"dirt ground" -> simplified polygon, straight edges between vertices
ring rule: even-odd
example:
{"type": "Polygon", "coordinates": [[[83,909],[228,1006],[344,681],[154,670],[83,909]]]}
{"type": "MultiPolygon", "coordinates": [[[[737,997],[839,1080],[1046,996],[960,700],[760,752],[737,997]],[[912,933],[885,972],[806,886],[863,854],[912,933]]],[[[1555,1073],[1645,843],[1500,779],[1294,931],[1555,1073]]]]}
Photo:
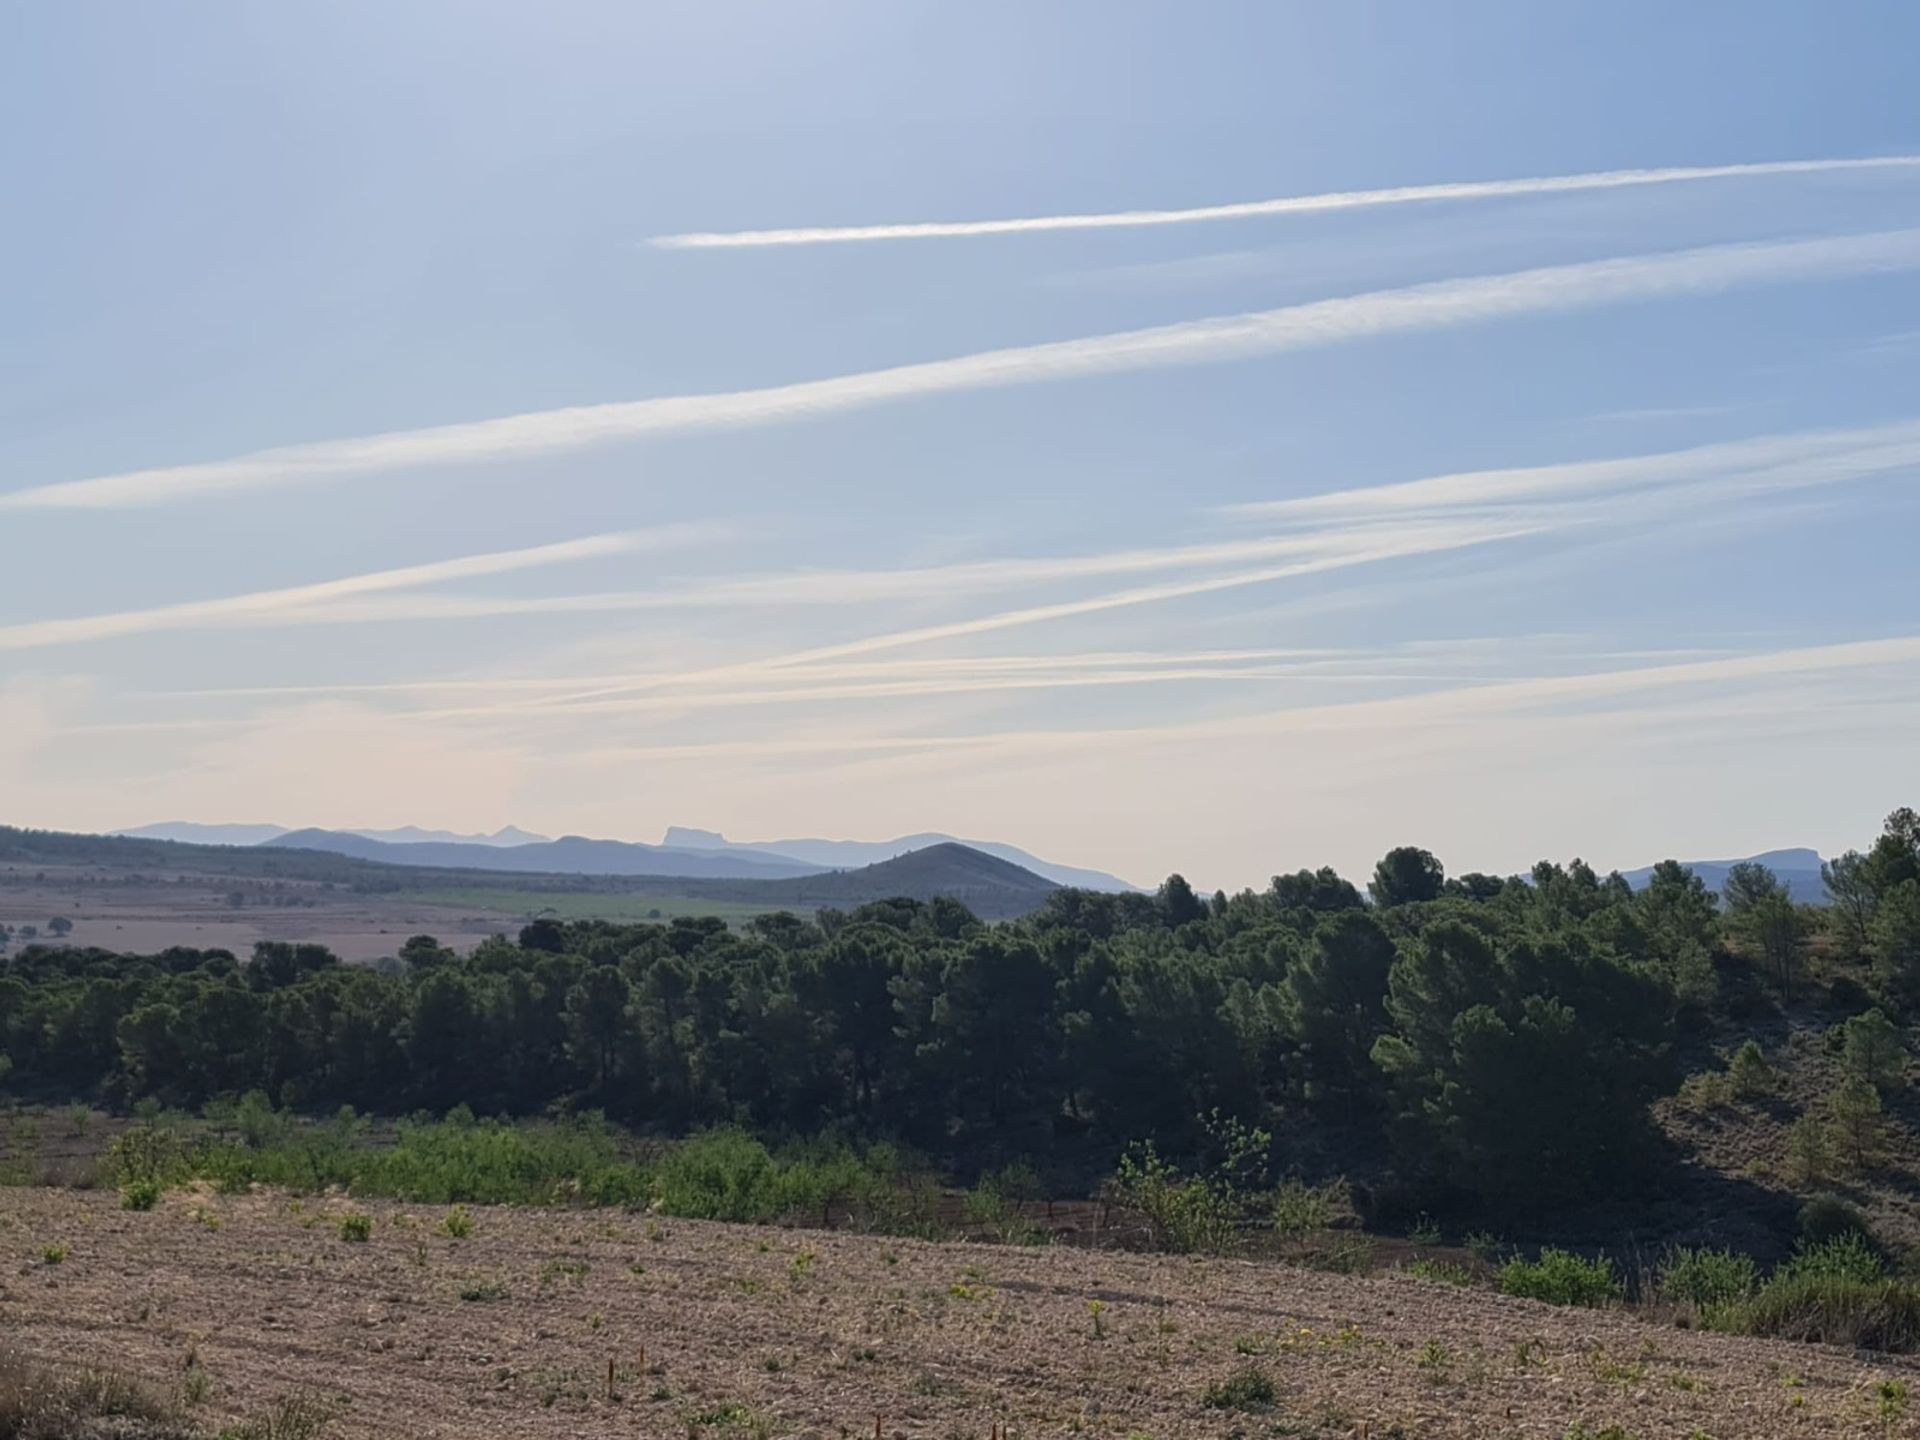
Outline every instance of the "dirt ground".
{"type": "Polygon", "coordinates": [[[162,1385],[178,1385],[192,1356],[210,1380],[207,1411],[235,1415],[299,1393],[337,1403],[339,1437],[745,1436],[914,1437],[1085,1435],[1137,1436],[1593,1437],[1668,1440],[1920,1436],[1920,1366],[1819,1347],[1694,1334],[1612,1313],[1565,1310],[1400,1276],[1365,1279],[1245,1262],[906,1241],[649,1218],[616,1212],[473,1209],[470,1238],[442,1234],[443,1210],[387,1204],[173,1192],[151,1213],[126,1212],[112,1193],[0,1189],[0,1334],[40,1360],[118,1365],[162,1385]],[[1209,1407],[1207,1390],[1252,1365],[1273,1382],[1273,1406],[1254,1411],[1209,1407]],[[339,1218],[354,1209],[372,1219],[364,1244],[342,1238],[339,1218]],[[1886,1399],[1882,1381],[1915,1385],[1913,1402],[1886,1399]]]}
{"type": "Polygon", "coordinates": [[[366,961],[394,955],[407,937],[425,932],[464,952],[492,933],[515,933],[525,918],[502,912],[448,908],[400,896],[366,894],[309,883],[178,873],[138,875],[94,867],[0,866],[0,924],[37,926],[46,940],[46,922],[58,915],[74,922],[64,944],[152,954],[173,945],[227,949],[244,959],[259,939],[320,943],[347,961],[366,961]]]}

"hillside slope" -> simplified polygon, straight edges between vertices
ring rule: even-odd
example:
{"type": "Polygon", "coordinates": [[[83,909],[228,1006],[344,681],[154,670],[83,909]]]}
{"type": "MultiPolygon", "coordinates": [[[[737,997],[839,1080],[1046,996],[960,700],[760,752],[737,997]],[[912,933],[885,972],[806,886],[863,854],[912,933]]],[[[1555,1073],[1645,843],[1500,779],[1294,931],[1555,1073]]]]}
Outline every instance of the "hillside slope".
{"type": "Polygon", "coordinates": [[[171,1389],[190,1354],[211,1383],[204,1408],[221,1415],[255,1411],[291,1393],[324,1397],[340,1418],[328,1436],[491,1440],[598,1435],[800,1436],[985,1437],[996,1424],[1019,1436],[1292,1437],[1548,1440],[1582,1437],[1852,1440],[1912,1433],[1885,1416],[1881,1384],[1912,1385],[1913,1366],[1836,1349],[1725,1337],[1641,1323],[1623,1312],[1568,1310],[1402,1277],[1364,1279],[1261,1264],[1076,1249],[953,1245],[651,1218],[633,1213],[474,1208],[472,1237],[452,1240],[435,1228],[443,1211],[372,1202],[174,1192],[148,1214],[123,1211],[112,1191],[11,1190],[0,1242],[0,1333],[35,1359],[112,1365],[171,1389]],[[1240,1410],[1223,1386],[1255,1373],[1273,1388],[1270,1402],[1240,1410]],[[344,1242],[339,1219],[351,1207],[371,1221],[366,1243],[344,1242]],[[54,1241],[70,1246],[57,1268],[41,1252],[54,1241]]]}
{"type": "Polygon", "coordinates": [[[813,873],[816,867],[775,856],[760,857],[673,849],[637,843],[569,836],[550,841],[518,845],[430,842],[390,843],[347,832],[308,829],[290,832],[266,842],[267,847],[321,851],[393,865],[514,873],[567,874],[713,879],[762,879],[813,873]]]}
{"type": "Polygon", "coordinates": [[[964,839],[940,832],[924,832],[876,842],[813,838],[735,842],[716,832],[676,826],[667,828],[662,843],[669,847],[751,851],[779,855],[825,868],[840,869],[875,864],[936,845],[955,844],[991,855],[1065,886],[1109,892],[1124,892],[1136,887],[1104,871],[1046,861],[1018,847],[999,842],[964,839]]]}
{"type": "Polygon", "coordinates": [[[955,898],[983,919],[1011,918],[1037,909],[1058,886],[1051,881],[1004,860],[956,843],[942,843],[864,868],[756,884],[751,888],[756,901],[796,908],[845,907],[897,896],[925,901],[938,897],[955,898]]]}

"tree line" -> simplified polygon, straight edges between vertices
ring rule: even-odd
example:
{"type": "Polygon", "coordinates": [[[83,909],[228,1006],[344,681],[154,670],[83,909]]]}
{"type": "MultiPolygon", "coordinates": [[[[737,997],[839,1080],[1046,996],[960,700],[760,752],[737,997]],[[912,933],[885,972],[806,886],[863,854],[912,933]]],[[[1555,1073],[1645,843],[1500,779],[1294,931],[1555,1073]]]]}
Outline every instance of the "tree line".
{"type": "Polygon", "coordinates": [[[1389,852],[1362,890],[1330,869],[1277,876],[1265,890],[1202,896],[1176,874],[1153,895],[1058,891],[1031,917],[988,926],[953,901],[891,901],[807,918],[775,913],[732,929],[716,918],[638,925],[540,920],[461,957],[422,935],[376,966],[345,965],[321,946],[265,942],[244,963],[222,950],[173,949],[153,956],[32,945],[0,966],[0,1070],[16,1093],[192,1105],[256,1090],[293,1109],[532,1114],[594,1110],[663,1135],[734,1124],[768,1135],[892,1139],[963,1171],[1025,1159],[1097,1173],[1133,1141],[1152,1141],[1164,1155],[1204,1156],[1219,1116],[1272,1133],[1280,1166],[1305,1172],[1365,1162],[1426,1194],[1502,1206],[1550,1206],[1637,1182],[1655,1152],[1649,1103],[1677,1087],[1676,1044],[1725,1015],[1800,998],[1815,942],[1861,978],[1832,982],[1836,1002],[1903,1012],[1920,1002],[1920,819],[1900,810],[1873,846],[1829,865],[1829,907],[1798,907],[1761,867],[1737,867],[1718,900],[1687,868],[1666,862],[1639,891],[1580,862],[1539,864],[1523,877],[1448,876],[1436,856],[1411,846],[1389,852]]]}

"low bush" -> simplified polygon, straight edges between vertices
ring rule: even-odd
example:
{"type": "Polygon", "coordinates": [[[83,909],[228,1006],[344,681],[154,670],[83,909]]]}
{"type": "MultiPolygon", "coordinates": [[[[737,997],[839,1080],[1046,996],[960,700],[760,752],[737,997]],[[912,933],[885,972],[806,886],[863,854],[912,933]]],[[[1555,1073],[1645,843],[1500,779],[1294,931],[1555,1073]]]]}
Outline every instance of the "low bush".
{"type": "Polygon", "coordinates": [[[367,1215],[355,1213],[344,1216],[339,1223],[339,1233],[342,1240],[357,1243],[365,1243],[370,1239],[372,1230],[372,1221],[367,1215]]]}
{"type": "Polygon", "coordinates": [[[1309,1186],[1295,1179],[1284,1182],[1274,1193],[1272,1213],[1273,1228],[1281,1238],[1296,1239],[1330,1227],[1335,1213],[1336,1188],[1332,1185],[1309,1186]]]}
{"type": "Polygon", "coordinates": [[[1682,1247],[1670,1252],[1660,1270],[1659,1289],[1665,1298],[1707,1311],[1746,1299],[1758,1287],[1758,1268],[1751,1256],[1733,1251],[1682,1247]]]}
{"type": "Polygon", "coordinates": [[[1589,1260],[1566,1251],[1549,1247],[1542,1250],[1536,1262],[1514,1257],[1500,1271],[1500,1288],[1505,1294],[1561,1305],[1591,1307],[1604,1306],[1619,1298],[1623,1290],[1612,1261],[1604,1256],[1589,1260]]]}
{"type": "Polygon", "coordinates": [[[454,1205],[442,1221],[439,1228],[442,1234],[454,1239],[464,1239],[472,1236],[475,1226],[471,1214],[464,1205],[454,1205]]]}
{"type": "Polygon", "coordinates": [[[131,1211],[151,1211],[156,1205],[164,1192],[164,1188],[159,1182],[150,1179],[131,1180],[121,1187],[120,1198],[122,1208],[131,1211]]]}
{"type": "Polygon", "coordinates": [[[1872,1282],[1884,1278],[1886,1268],[1883,1260],[1865,1236],[1856,1231],[1849,1231],[1817,1244],[1800,1243],[1792,1257],[1777,1268],[1774,1278],[1811,1278],[1836,1279],[1854,1282],[1872,1282]]]}
{"type": "Polygon", "coordinates": [[[1442,1260],[1416,1259],[1402,1266],[1403,1273],[1418,1278],[1459,1287],[1467,1287],[1474,1283],[1474,1274],[1466,1266],[1442,1260]]]}
{"type": "Polygon", "coordinates": [[[1256,1411],[1270,1408],[1276,1399],[1275,1385],[1262,1368],[1256,1365],[1248,1365],[1206,1388],[1202,1396],[1202,1403],[1206,1408],[1245,1411],[1256,1411]]]}
{"type": "Polygon", "coordinates": [[[1873,1237],[1866,1217],[1857,1207],[1837,1195],[1821,1194],[1811,1198],[1800,1208],[1797,1218],[1798,1233],[1802,1244],[1815,1245],[1851,1233],[1860,1235],[1870,1242],[1873,1237]]]}
{"type": "Polygon", "coordinates": [[[1865,1279],[1836,1274],[1785,1271],[1776,1275],[1750,1299],[1723,1313],[1718,1328],[1754,1335],[1903,1353],[1920,1347],[1920,1288],[1909,1282],[1881,1278],[1865,1279]]]}
{"type": "Polygon", "coordinates": [[[171,1399],[114,1372],[94,1369],[59,1371],[0,1353],[0,1435],[10,1440],[71,1440],[84,1436],[113,1436],[125,1440],[192,1440],[195,1431],[179,1416],[171,1399]]]}

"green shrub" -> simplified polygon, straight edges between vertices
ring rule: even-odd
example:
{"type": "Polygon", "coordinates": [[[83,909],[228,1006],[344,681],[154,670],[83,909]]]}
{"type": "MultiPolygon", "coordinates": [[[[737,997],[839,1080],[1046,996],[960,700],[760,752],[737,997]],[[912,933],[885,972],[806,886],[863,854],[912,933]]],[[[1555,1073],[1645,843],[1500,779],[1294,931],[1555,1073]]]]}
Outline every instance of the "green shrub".
{"type": "Polygon", "coordinates": [[[1813,1197],[1800,1208],[1797,1218],[1798,1232],[1802,1245],[1816,1245],[1852,1232],[1872,1241],[1872,1233],[1865,1215],[1855,1206],[1838,1196],[1822,1193],[1813,1197]]]}
{"type": "Polygon", "coordinates": [[[1885,1264],[1868,1239],[1858,1231],[1847,1231],[1818,1244],[1800,1243],[1793,1256],[1776,1270],[1775,1278],[1823,1278],[1868,1283],[1885,1278],[1885,1264]]]}
{"type": "Polygon", "coordinates": [[[371,1238],[372,1222],[368,1215],[355,1213],[344,1216],[339,1223],[339,1232],[341,1240],[357,1243],[365,1243],[371,1238]]]}
{"type": "Polygon", "coordinates": [[[120,1188],[121,1208],[131,1211],[151,1211],[164,1193],[164,1187],[157,1181],[149,1179],[130,1180],[120,1188]]]}
{"type": "Polygon", "coordinates": [[[440,1223],[440,1232],[451,1238],[458,1239],[470,1238],[474,1231],[474,1222],[470,1213],[464,1205],[454,1205],[440,1223]]]}
{"type": "Polygon", "coordinates": [[[1777,1088],[1777,1078],[1772,1068],[1766,1061],[1759,1044],[1750,1038],[1738,1048],[1730,1060],[1727,1075],[1733,1098],[1745,1100],[1764,1098],[1773,1094],[1777,1088]]]}
{"type": "Polygon", "coordinates": [[[1669,1300],[1686,1302],[1705,1311],[1746,1299],[1758,1285],[1758,1268],[1751,1256],[1733,1251],[1682,1247],[1671,1251],[1661,1269],[1659,1279],[1660,1292],[1669,1300]]]}
{"type": "Polygon", "coordinates": [[[1207,1387],[1202,1396],[1202,1403],[1206,1408],[1246,1411],[1269,1409],[1275,1401],[1276,1392],[1272,1381],[1260,1367],[1248,1364],[1222,1380],[1207,1387]]]}
{"type": "Polygon", "coordinates": [[[1515,1257],[1504,1266],[1499,1276],[1502,1293],[1560,1305],[1594,1307],[1606,1305],[1620,1296],[1622,1289],[1611,1260],[1603,1256],[1591,1260],[1551,1247],[1542,1250],[1537,1262],[1515,1257]]]}
{"type": "Polygon", "coordinates": [[[1222,1253],[1233,1248],[1238,1240],[1237,1209],[1230,1195],[1204,1178],[1187,1175],[1161,1158],[1150,1140],[1131,1148],[1122,1158],[1110,1189],[1115,1199],[1122,1207],[1138,1212],[1147,1222],[1152,1247],[1182,1253],[1222,1253]]]}
{"type": "Polygon", "coordinates": [[[1330,1185],[1309,1186],[1294,1178],[1285,1182],[1276,1190],[1273,1198],[1272,1219],[1274,1231],[1283,1238],[1296,1239],[1330,1227],[1334,1213],[1334,1187],[1330,1185]]]}

